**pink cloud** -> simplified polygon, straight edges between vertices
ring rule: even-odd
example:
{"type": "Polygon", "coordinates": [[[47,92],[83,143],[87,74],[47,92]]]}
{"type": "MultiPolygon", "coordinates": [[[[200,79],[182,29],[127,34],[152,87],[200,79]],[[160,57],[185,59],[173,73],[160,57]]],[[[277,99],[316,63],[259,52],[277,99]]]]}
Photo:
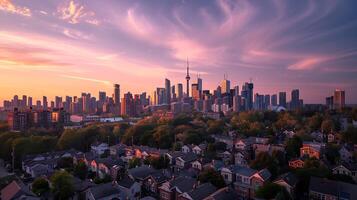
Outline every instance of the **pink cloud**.
{"type": "Polygon", "coordinates": [[[2,10],[8,12],[25,16],[27,16],[27,17],[31,16],[31,10],[29,8],[25,7],[21,7],[16,5],[10,0],[0,0],[0,10],[2,10]]]}
{"type": "Polygon", "coordinates": [[[95,17],[95,13],[92,11],[87,10],[84,6],[77,3],[73,0],[69,1],[68,1],[64,4],[58,7],[57,11],[57,15],[63,20],[67,21],[68,23],[75,24],[82,22],[82,21],[93,25],[99,25],[99,21],[95,17]]]}

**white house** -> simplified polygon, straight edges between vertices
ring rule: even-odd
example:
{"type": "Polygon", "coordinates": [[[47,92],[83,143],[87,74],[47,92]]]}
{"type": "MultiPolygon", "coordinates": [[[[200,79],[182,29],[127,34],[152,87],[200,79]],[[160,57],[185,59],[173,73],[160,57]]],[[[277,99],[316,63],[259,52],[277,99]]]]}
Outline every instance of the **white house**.
{"type": "Polygon", "coordinates": [[[109,147],[108,144],[104,143],[102,143],[98,145],[93,145],[91,146],[91,150],[94,154],[98,155],[102,155],[103,154],[107,151],[109,151],[109,147]]]}

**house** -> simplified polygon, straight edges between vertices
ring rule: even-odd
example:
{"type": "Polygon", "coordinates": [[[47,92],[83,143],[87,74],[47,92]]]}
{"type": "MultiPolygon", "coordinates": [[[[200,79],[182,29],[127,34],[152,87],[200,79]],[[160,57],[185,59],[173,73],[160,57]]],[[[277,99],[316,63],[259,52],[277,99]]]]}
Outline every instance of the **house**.
{"type": "MultiPolygon", "coordinates": [[[[239,167],[235,174],[236,178],[236,179],[234,183],[234,187],[236,192],[238,193],[240,197],[250,199],[254,197],[254,192],[256,188],[252,186],[252,180],[253,176],[259,171],[250,168],[244,167],[239,167]]],[[[257,180],[255,184],[260,186],[260,181],[259,183],[258,178],[260,175],[257,175],[257,180]]],[[[267,176],[264,171],[263,175],[260,176],[264,177],[267,176]]]]}
{"type": "Polygon", "coordinates": [[[201,145],[196,145],[192,148],[192,152],[198,155],[204,155],[205,150],[206,152],[207,145],[205,144],[199,144],[201,145]]]}
{"type": "Polygon", "coordinates": [[[245,151],[249,150],[252,146],[255,141],[251,136],[250,138],[246,138],[237,140],[234,145],[236,150],[245,151]]]}
{"type": "Polygon", "coordinates": [[[35,200],[41,200],[35,194],[30,191],[28,187],[23,184],[22,182],[18,181],[12,181],[11,183],[4,187],[1,191],[1,200],[18,200],[22,199],[35,200]]]}
{"type": "Polygon", "coordinates": [[[337,200],[341,199],[346,200],[353,200],[357,199],[357,185],[347,183],[343,182],[335,181],[330,180],[316,177],[311,177],[310,179],[309,192],[309,198],[313,200],[327,199],[332,200],[337,200]]]}
{"type": "Polygon", "coordinates": [[[32,178],[35,178],[39,176],[46,175],[54,171],[54,170],[57,166],[58,161],[63,158],[71,158],[78,157],[83,155],[83,153],[78,151],[72,150],[66,150],[68,151],[47,152],[47,153],[31,155],[25,156],[25,157],[22,162],[22,170],[26,172],[27,174],[31,175],[32,178]]]}
{"type": "Polygon", "coordinates": [[[112,156],[119,156],[117,157],[125,156],[126,150],[128,147],[127,145],[123,144],[116,144],[118,145],[110,146],[109,148],[111,157],[112,156]]]}
{"type": "Polygon", "coordinates": [[[342,146],[340,150],[339,149],[340,159],[344,162],[351,163],[353,158],[353,150],[350,150],[352,149],[347,147],[349,146],[342,146]]]}
{"type": "Polygon", "coordinates": [[[104,178],[106,176],[111,176],[113,179],[114,180],[116,179],[120,170],[125,168],[125,166],[124,161],[120,158],[106,157],[108,158],[103,158],[95,159],[94,161],[96,162],[97,168],[97,173],[100,178],[104,178]]]}
{"type": "Polygon", "coordinates": [[[202,200],[206,198],[210,195],[216,192],[217,188],[210,183],[205,183],[203,184],[198,186],[191,191],[189,192],[185,192],[180,195],[179,195],[178,199],[181,200],[202,200]]]}
{"type": "Polygon", "coordinates": [[[176,161],[176,158],[184,155],[184,153],[179,151],[172,151],[174,152],[169,152],[165,154],[166,158],[169,160],[169,164],[171,165],[175,165],[176,161]]]}
{"type": "Polygon", "coordinates": [[[158,158],[164,155],[169,151],[165,149],[159,149],[146,146],[135,146],[134,149],[134,155],[136,158],[145,159],[149,157],[153,157],[158,158]]]}
{"type": "Polygon", "coordinates": [[[141,185],[137,182],[133,180],[126,176],[124,178],[117,182],[117,183],[119,187],[126,195],[129,200],[136,200],[140,198],[141,192],[141,185]]]}
{"type": "Polygon", "coordinates": [[[74,177],[72,177],[72,182],[74,190],[74,196],[71,198],[76,199],[83,199],[85,198],[87,189],[88,189],[95,186],[95,184],[88,180],[82,180],[78,178],[74,177]]]}
{"type": "Polygon", "coordinates": [[[206,166],[207,168],[211,168],[215,170],[216,171],[220,171],[225,165],[223,161],[219,160],[213,160],[208,164],[206,166]]]}
{"type": "Polygon", "coordinates": [[[180,194],[191,191],[194,187],[196,183],[196,180],[192,178],[183,176],[178,176],[180,177],[174,177],[170,180],[169,180],[162,184],[159,188],[159,199],[162,200],[177,200],[180,194]]]}
{"type": "Polygon", "coordinates": [[[302,157],[306,156],[310,158],[313,158],[320,159],[321,154],[324,147],[324,144],[313,142],[304,142],[302,147],[300,149],[300,157],[302,157]]]}
{"type": "Polygon", "coordinates": [[[289,167],[293,169],[302,168],[304,167],[304,160],[301,158],[294,158],[296,159],[289,160],[288,163],[289,167]]]}
{"type": "Polygon", "coordinates": [[[86,190],[86,200],[103,200],[114,199],[123,200],[127,198],[127,197],[124,191],[122,191],[118,185],[114,183],[103,183],[105,184],[100,184],[90,188],[86,190]]]}
{"type": "Polygon", "coordinates": [[[234,159],[234,164],[237,165],[244,166],[248,166],[248,163],[250,159],[248,158],[250,158],[249,153],[248,153],[245,151],[240,151],[236,153],[235,152],[234,159]]]}
{"type": "Polygon", "coordinates": [[[176,168],[178,169],[182,169],[190,167],[192,162],[196,160],[197,160],[197,155],[191,152],[190,152],[176,158],[175,165],[176,168]]]}
{"type": "Polygon", "coordinates": [[[254,198],[255,195],[255,191],[260,187],[264,185],[271,177],[271,173],[266,169],[262,169],[253,175],[251,179],[251,185],[252,189],[251,194],[254,198]]]}
{"type": "Polygon", "coordinates": [[[332,133],[329,133],[327,136],[328,142],[331,143],[335,141],[336,140],[336,136],[332,133]]]}
{"type": "Polygon", "coordinates": [[[191,145],[183,145],[181,148],[181,152],[186,153],[188,153],[192,151],[192,149],[191,145]]]}
{"type": "Polygon", "coordinates": [[[356,164],[342,163],[332,168],[332,173],[335,174],[350,176],[354,181],[357,181],[357,166],[356,164]]]}
{"type": "Polygon", "coordinates": [[[237,165],[236,165],[232,165],[228,167],[222,167],[220,171],[221,174],[227,185],[228,184],[229,184],[235,181],[236,179],[235,173],[242,167],[237,165]]]}
{"type": "Polygon", "coordinates": [[[36,178],[42,176],[46,176],[54,171],[55,170],[51,167],[48,166],[50,165],[39,163],[34,163],[34,165],[30,165],[26,166],[26,173],[28,173],[32,178],[36,178]]]}
{"type": "Polygon", "coordinates": [[[145,179],[143,183],[143,187],[144,187],[146,191],[154,196],[158,195],[159,188],[164,182],[168,181],[171,177],[170,175],[164,173],[164,171],[157,171],[153,173],[152,173],[147,177],[145,179]]]}
{"type": "Polygon", "coordinates": [[[91,150],[95,155],[100,156],[106,152],[109,152],[110,150],[108,144],[104,143],[100,143],[102,144],[97,144],[97,145],[95,144],[91,145],[91,150]]]}
{"type": "Polygon", "coordinates": [[[319,142],[323,142],[323,140],[324,136],[322,132],[318,131],[317,131],[310,133],[310,135],[314,140],[319,142]]]}
{"type": "Polygon", "coordinates": [[[150,175],[158,171],[146,165],[142,165],[142,166],[126,170],[128,171],[128,176],[132,179],[140,183],[141,184],[143,184],[144,180],[150,175]]]}
{"type": "Polygon", "coordinates": [[[298,180],[296,176],[292,173],[291,172],[283,174],[274,181],[274,183],[279,185],[285,188],[286,190],[290,195],[290,196],[294,196],[295,188],[297,184],[298,180]]]}

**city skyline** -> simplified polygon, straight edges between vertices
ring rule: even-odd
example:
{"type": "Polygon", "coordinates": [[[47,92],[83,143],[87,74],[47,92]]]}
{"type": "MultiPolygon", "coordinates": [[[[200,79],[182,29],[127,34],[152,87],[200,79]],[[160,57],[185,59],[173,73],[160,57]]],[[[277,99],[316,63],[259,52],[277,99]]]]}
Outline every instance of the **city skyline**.
{"type": "Polygon", "coordinates": [[[85,91],[97,95],[99,91],[105,91],[111,96],[112,84],[117,83],[121,85],[121,97],[128,91],[133,93],[150,92],[158,86],[164,86],[163,81],[166,76],[173,84],[182,83],[185,89],[186,61],[188,56],[190,64],[190,82],[195,83],[198,73],[203,80],[204,89],[214,90],[227,73],[232,86],[239,85],[240,88],[252,78],[254,83],[254,93],[267,94],[277,94],[283,91],[289,94],[291,90],[299,88],[301,96],[306,103],[325,103],[325,98],[338,88],[346,91],[346,104],[357,103],[357,93],[352,91],[357,87],[355,75],[357,62],[353,57],[357,54],[355,37],[357,30],[355,7],[356,2],[268,1],[263,3],[255,1],[207,1],[203,4],[195,1],[155,1],[151,2],[109,1],[105,4],[94,1],[77,1],[45,2],[36,0],[23,2],[5,0],[0,2],[0,24],[3,28],[0,32],[0,103],[16,94],[32,96],[34,102],[44,96],[49,97],[49,102],[56,96],[73,96],[85,91]]]}

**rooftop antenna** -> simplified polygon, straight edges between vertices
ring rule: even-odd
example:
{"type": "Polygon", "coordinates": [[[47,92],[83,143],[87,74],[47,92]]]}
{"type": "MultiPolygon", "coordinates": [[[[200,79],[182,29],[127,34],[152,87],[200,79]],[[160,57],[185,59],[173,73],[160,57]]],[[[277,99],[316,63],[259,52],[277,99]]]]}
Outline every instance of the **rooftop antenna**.
{"type": "Polygon", "coordinates": [[[252,83],[253,78],[251,76],[249,80],[250,80],[250,83],[252,83]]]}

